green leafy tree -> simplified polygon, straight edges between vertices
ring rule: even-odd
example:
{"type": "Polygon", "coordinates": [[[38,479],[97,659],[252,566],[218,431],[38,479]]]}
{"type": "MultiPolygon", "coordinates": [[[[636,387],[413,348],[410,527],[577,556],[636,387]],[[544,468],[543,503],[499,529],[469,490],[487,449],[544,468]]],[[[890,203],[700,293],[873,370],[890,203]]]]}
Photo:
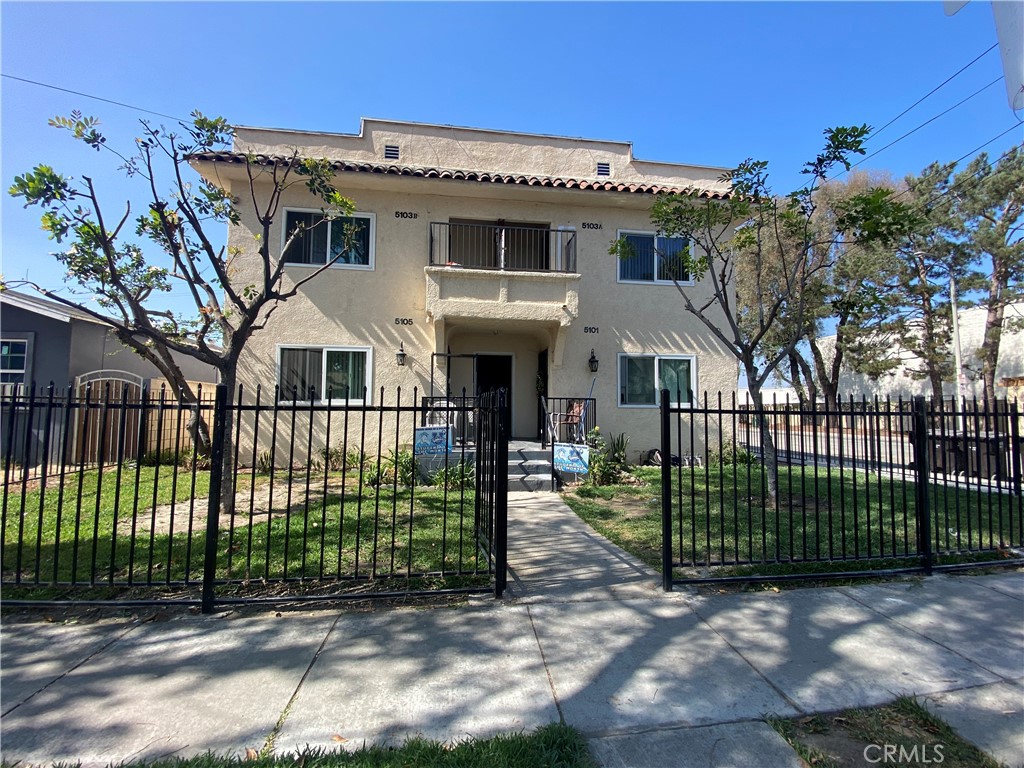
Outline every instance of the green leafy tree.
{"type": "MultiPolygon", "coordinates": [[[[699,280],[707,279],[710,289],[699,294],[676,280],[685,310],[695,315],[741,364],[755,408],[763,408],[762,387],[775,370],[796,349],[812,320],[811,295],[817,288],[820,275],[832,265],[835,257],[835,238],[822,242],[814,221],[816,208],[815,195],[835,167],[850,168],[849,156],[864,153],[862,144],[870,129],[866,126],[827,129],[825,148],[801,170],[810,180],[806,186],[784,197],[775,197],[768,183],[768,163],[749,159],[725,176],[733,191],[726,200],[709,199],[701,190],[659,198],[652,208],[651,219],[660,234],[687,238],[691,246],[683,256],[687,273],[699,280]],[[737,300],[736,281],[742,280],[747,300],[737,300]]],[[[910,226],[911,216],[907,207],[893,200],[891,191],[874,187],[837,204],[835,231],[848,233],[848,242],[890,242],[910,226]]],[[[759,428],[764,453],[769,501],[774,507],[777,497],[777,455],[768,423],[762,419],[759,428]]],[[[629,243],[623,239],[612,244],[611,252],[625,259],[631,255],[629,243]]]]}
{"type": "Polygon", "coordinates": [[[943,398],[943,382],[953,379],[951,277],[966,287],[977,279],[977,273],[970,269],[968,253],[948,236],[952,212],[949,203],[950,178],[955,165],[933,163],[917,175],[907,176],[906,182],[910,203],[923,214],[919,224],[895,252],[898,262],[893,296],[894,312],[888,323],[890,338],[900,350],[909,352],[915,362],[907,362],[905,372],[911,379],[928,381],[934,401],[943,398]]]}
{"type": "MultiPolygon", "coordinates": [[[[42,228],[64,249],[53,254],[67,269],[68,297],[27,282],[46,297],[77,309],[111,326],[122,343],[153,364],[184,401],[194,403],[197,397],[171,353],[192,357],[216,369],[223,384],[234,393],[238,359],[251,336],[264,328],[278,306],[331,266],[332,260],[296,280],[284,280],[283,251],[303,233],[301,227],[292,231],[280,251],[269,234],[280,212],[283,195],[295,185],[303,186],[323,203],[322,217],[311,226],[326,226],[330,219],[351,213],[355,205],[334,188],[331,162],[292,156],[268,166],[254,156],[246,156],[244,170],[248,183],[239,184],[242,196],[197,175],[188,164],[193,154],[228,150],[234,134],[226,120],[193,113],[192,121],[170,131],[141,120],[142,131],[131,153],[113,149],[99,129],[99,121],[76,112],[49,122],[96,151],[105,152],[139,188],[139,201],[104,205],[100,185],[89,176],[67,177],[45,164],[15,178],[9,194],[41,209],[42,228]],[[240,205],[256,216],[257,234],[249,244],[230,249],[218,244],[227,225],[238,223],[240,205]],[[235,263],[260,264],[260,280],[242,286],[232,279],[235,263]],[[169,310],[166,295],[181,286],[191,302],[188,311],[169,310]],[[81,295],[95,298],[95,304],[82,300],[81,295]]],[[[195,408],[189,427],[198,451],[210,452],[209,430],[195,408]]]]}
{"type": "Polygon", "coordinates": [[[1016,146],[992,164],[986,153],[981,153],[961,171],[955,174],[949,189],[949,201],[952,215],[949,226],[950,233],[967,252],[978,270],[987,275],[984,286],[980,288],[980,302],[987,310],[983,343],[978,353],[986,401],[992,403],[995,395],[995,378],[1001,338],[1006,322],[1006,306],[1024,299],[1024,153],[1021,146],[1016,146]]]}
{"type": "Polygon", "coordinates": [[[922,213],[920,224],[897,249],[898,267],[892,301],[894,311],[887,320],[888,340],[913,356],[914,363],[908,364],[906,372],[911,378],[928,381],[933,399],[943,398],[943,382],[957,381],[952,344],[952,284],[956,284],[961,305],[979,304],[987,308],[984,340],[978,355],[986,399],[994,398],[995,373],[1007,305],[1022,299],[1021,275],[1024,270],[1024,246],[1021,241],[1021,217],[1024,180],[1020,147],[1005,154],[993,167],[982,153],[958,173],[955,164],[934,163],[906,180],[909,203],[922,213]]]}
{"type": "MultiPolygon", "coordinates": [[[[896,186],[887,176],[859,172],[841,181],[833,180],[821,185],[813,195],[814,211],[810,220],[812,248],[822,250],[814,257],[823,265],[803,289],[804,323],[801,343],[788,352],[788,375],[782,368],[782,377],[792,383],[803,399],[816,399],[819,390],[829,408],[836,409],[840,403],[840,378],[845,367],[876,377],[900,364],[891,344],[879,342],[889,334],[885,322],[891,315],[891,307],[898,263],[892,248],[875,241],[856,240],[855,233],[841,231],[845,203],[876,189],[895,190],[896,186]],[[830,345],[822,342],[828,329],[834,330],[830,345]]],[[[784,318],[767,337],[769,354],[802,329],[788,327],[790,318],[784,318]]],[[[759,299],[743,290],[742,274],[737,299],[755,303],[759,299]]]]}

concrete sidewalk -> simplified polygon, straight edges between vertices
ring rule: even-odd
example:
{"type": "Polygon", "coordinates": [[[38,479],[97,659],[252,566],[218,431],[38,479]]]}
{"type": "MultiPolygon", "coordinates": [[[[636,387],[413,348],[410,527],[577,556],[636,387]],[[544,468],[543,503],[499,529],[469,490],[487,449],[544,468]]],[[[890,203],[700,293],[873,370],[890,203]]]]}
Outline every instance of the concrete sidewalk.
{"type": "Polygon", "coordinates": [[[799,758],[761,718],[767,714],[787,716],[882,703],[904,693],[920,696],[965,736],[1005,764],[1024,764],[1024,572],[1010,572],[978,577],[939,577],[883,584],[704,597],[685,591],[662,593],[659,576],[594,533],[552,494],[536,493],[510,498],[510,597],[502,602],[480,598],[461,608],[347,613],[325,611],[243,618],[190,616],[163,622],[78,625],[10,624],[3,626],[0,665],[3,759],[35,763],[77,759],[88,765],[214,750],[235,753],[261,748],[271,737],[277,751],[401,741],[412,734],[448,740],[532,728],[561,719],[584,732],[597,759],[606,766],[801,766],[799,758]]]}

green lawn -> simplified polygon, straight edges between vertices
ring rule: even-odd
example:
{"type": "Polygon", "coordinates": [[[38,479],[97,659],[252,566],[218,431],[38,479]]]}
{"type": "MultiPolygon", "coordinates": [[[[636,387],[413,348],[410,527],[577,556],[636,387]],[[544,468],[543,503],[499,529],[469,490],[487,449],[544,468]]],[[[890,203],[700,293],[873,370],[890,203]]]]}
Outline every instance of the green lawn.
{"type": "Polygon", "coordinates": [[[121,764],[121,768],[265,768],[333,768],[343,766],[347,768],[596,768],[585,740],[576,730],[567,725],[551,724],[529,733],[504,734],[485,739],[466,739],[449,744],[423,739],[412,739],[399,747],[362,746],[354,751],[309,749],[298,756],[274,753],[231,757],[209,753],[190,758],[174,758],[142,763],[130,762],[121,764]]]}
{"type": "MultiPolygon", "coordinates": [[[[278,472],[274,477],[243,475],[236,477],[235,515],[221,515],[217,548],[218,578],[236,580],[372,578],[430,573],[486,572],[488,566],[479,556],[473,535],[475,498],[472,488],[463,491],[426,487],[404,489],[360,487],[354,477],[346,478],[335,472],[310,476],[278,472]]],[[[32,488],[22,495],[20,486],[8,487],[3,516],[3,581],[10,584],[18,573],[27,583],[177,583],[201,580],[205,547],[209,471],[173,473],[173,468],[125,467],[119,472],[115,469],[67,474],[62,485],[53,477],[46,488],[32,488]]]]}
{"type": "MultiPolygon", "coordinates": [[[[710,565],[785,564],[780,570],[815,569],[797,563],[848,561],[843,568],[856,569],[860,561],[911,557],[917,553],[914,483],[861,472],[785,467],[780,470],[778,510],[768,506],[759,464],[673,470],[673,500],[673,560],[682,567],[698,568],[710,565]]],[[[662,528],[660,469],[635,468],[636,483],[601,487],[582,485],[564,494],[565,501],[594,528],[649,564],[660,569],[662,528]]],[[[935,553],[949,555],[1000,549],[1000,544],[1020,544],[1021,500],[1011,496],[932,484],[929,497],[933,523],[932,539],[935,553]]]]}

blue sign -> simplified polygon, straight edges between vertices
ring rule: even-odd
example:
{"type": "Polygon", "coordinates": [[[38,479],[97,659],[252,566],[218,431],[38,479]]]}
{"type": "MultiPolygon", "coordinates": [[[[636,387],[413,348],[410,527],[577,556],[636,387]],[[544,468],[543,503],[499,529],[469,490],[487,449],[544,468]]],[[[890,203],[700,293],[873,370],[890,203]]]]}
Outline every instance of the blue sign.
{"type": "Polygon", "coordinates": [[[587,474],[589,470],[589,446],[563,443],[554,443],[554,466],[557,471],[579,474],[587,474]]]}
{"type": "Polygon", "coordinates": [[[415,428],[414,449],[414,455],[430,455],[445,454],[451,452],[453,445],[453,432],[451,426],[432,426],[432,427],[415,428]]]}

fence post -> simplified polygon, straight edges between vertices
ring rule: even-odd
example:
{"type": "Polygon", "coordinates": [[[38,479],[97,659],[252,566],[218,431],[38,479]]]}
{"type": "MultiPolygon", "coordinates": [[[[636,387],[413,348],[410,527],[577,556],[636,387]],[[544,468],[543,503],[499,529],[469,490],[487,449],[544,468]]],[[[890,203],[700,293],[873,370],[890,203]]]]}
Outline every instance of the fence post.
{"type": "Polygon", "coordinates": [[[1021,451],[1018,404],[1015,398],[1010,404],[1010,447],[1009,452],[1014,493],[1017,497],[1021,497],[1022,489],[1021,466],[1021,451]]]}
{"type": "Polygon", "coordinates": [[[671,483],[672,477],[670,407],[670,397],[668,389],[662,389],[660,394],[661,438],[661,477],[662,537],[662,554],[663,590],[667,592],[673,591],[672,564],[672,513],[671,506],[672,494],[671,483]]]}
{"type": "Polygon", "coordinates": [[[509,407],[506,390],[497,390],[494,400],[496,420],[494,435],[496,441],[494,455],[495,474],[494,493],[494,517],[492,530],[495,566],[495,585],[494,594],[495,598],[501,598],[507,584],[507,539],[508,517],[507,511],[508,495],[508,436],[506,432],[506,409],[509,407]]]}
{"type": "Polygon", "coordinates": [[[212,436],[210,475],[202,595],[202,614],[211,614],[214,609],[214,588],[217,560],[217,541],[219,529],[219,516],[223,475],[224,440],[227,406],[227,391],[225,385],[217,384],[216,391],[212,436]]]}
{"type": "Polygon", "coordinates": [[[931,523],[928,488],[929,482],[928,443],[926,405],[924,396],[915,396],[913,406],[913,423],[912,436],[914,447],[915,490],[915,501],[918,535],[918,544],[922,557],[925,574],[931,575],[933,558],[931,540],[931,523]]]}

